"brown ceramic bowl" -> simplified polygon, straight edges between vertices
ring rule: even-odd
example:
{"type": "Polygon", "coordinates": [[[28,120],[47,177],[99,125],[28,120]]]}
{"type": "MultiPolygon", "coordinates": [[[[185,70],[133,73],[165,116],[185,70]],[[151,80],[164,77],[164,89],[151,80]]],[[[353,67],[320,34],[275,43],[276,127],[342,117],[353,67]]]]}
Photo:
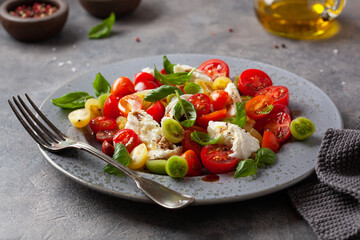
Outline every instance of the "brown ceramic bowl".
{"type": "Polygon", "coordinates": [[[0,7],[0,16],[1,22],[6,31],[14,38],[20,41],[28,42],[44,40],[53,36],[54,36],[60,32],[65,24],[68,14],[68,5],[65,0],[6,0],[0,7]],[[27,5],[31,5],[36,2],[43,3],[48,3],[57,7],[58,9],[53,15],[40,18],[24,18],[13,16],[8,12],[15,9],[18,6],[23,4],[27,5]]]}
{"type": "Polygon", "coordinates": [[[94,17],[104,18],[108,17],[111,13],[112,12],[114,12],[117,17],[119,17],[129,13],[133,11],[137,8],[141,1],[142,0],[80,0],[80,2],[84,9],[88,11],[91,15],[96,16],[94,17]]]}

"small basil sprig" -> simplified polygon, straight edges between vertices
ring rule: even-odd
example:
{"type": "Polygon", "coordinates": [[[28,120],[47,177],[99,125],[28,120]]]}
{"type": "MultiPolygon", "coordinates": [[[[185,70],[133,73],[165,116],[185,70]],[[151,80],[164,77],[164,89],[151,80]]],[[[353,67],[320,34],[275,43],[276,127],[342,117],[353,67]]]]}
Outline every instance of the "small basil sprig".
{"type": "Polygon", "coordinates": [[[207,133],[194,131],[191,135],[190,134],[192,140],[196,142],[202,146],[204,146],[219,143],[217,142],[221,139],[222,135],[221,135],[217,138],[213,138],[209,135],[207,133]]]}
{"type": "Polygon", "coordinates": [[[144,99],[146,101],[151,102],[155,102],[160,100],[166,97],[171,94],[174,94],[176,90],[177,91],[178,91],[181,96],[183,94],[181,90],[178,88],[174,86],[168,85],[163,85],[155,89],[151,90],[151,92],[146,95],[144,99]]]}
{"type": "Polygon", "coordinates": [[[185,72],[175,73],[165,74],[161,74],[155,66],[154,68],[154,72],[155,78],[159,80],[162,84],[171,85],[181,85],[187,83],[191,78],[193,71],[192,71],[189,73],[185,72]]]}
{"type": "Polygon", "coordinates": [[[274,163],[276,159],[276,155],[271,149],[267,148],[261,148],[259,149],[258,149],[255,155],[255,160],[251,159],[247,159],[239,162],[234,175],[234,178],[251,176],[252,175],[256,174],[257,168],[260,167],[264,167],[270,165],[274,163]]]}
{"type": "Polygon", "coordinates": [[[93,98],[93,96],[89,96],[89,94],[85,92],[73,92],[64,95],[58,98],[52,99],[51,102],[56,106],[61,107],[59,108],[70,109],[83,108],[85,107],[85,103],[87,99],[93,98]]]}
{"type": "Polygon", "coordinates": [[[177,64],[172,64],[168,59],[166,55],[164,55],[163,58],[163,64],[165,72],[168,74],[174,73],[173,67],[177,64]]]}
{"type": "Polygon", "coordinates": [[[268,105],[268,106],[260,111],[258,112],[261,114],[269,114],[272,110],[274,106],[272,105],[268,105]]]}
{"type": "Polygon", "coordinates": [[[105,19],[99,24],[90,29],[90,30],[88,33],[88,38],[91,39],[97,39],[104,38],[109,36],[112,28],[115,22],[115,14],[112,12],[109,17],[105,19]]]}
{"type": "Polygon", "coordinates": [[[182,126],[186,127],[190,127],[194,125],[197,115],[196,116],[196,111],[194,105],[190,102],[186,100],[180,98],[180,96],[179,91],[176,91],[176,94],[178,99],[178,103],[175,105],[174,110],[174,117],[182,126]]]}
{"type": "Polygon", "coordinates": [[[202,93],[204,92],[201,86],[193,82],[190,82],[186,83],[186,84],[184,88],[184,92],[187,94],[193,94],[202,93]]]}
{"type": "Polygon", "coordinates": [[[97,97],[101,96],[99,95],[110,93],[111,87],[108,81],[99,73],[98,73],[93,83],[94,92],[97,97]]]}
{"type": "Polygon", "coordinates": [[[236,116],[232,123],[237,125],[241,128],[244,127],[245,123],[246,123],[247,119],[246,111],[243,103],[237,102],[236,105],[236,116]]]}
{"type": "MultiPolygon", "coordinates": [[[[126,148],[122,143],[116,143],[115,146],[115,151],[113,157],[113,159],[117,161],[125,166],[129,166],[132,160],[131,157],[126,148]]],[[[123,172],[109,164],[108,164],[102,169],[106,172],[110,174],[121,176],[125,175],[123,173],[123,172]]]]}

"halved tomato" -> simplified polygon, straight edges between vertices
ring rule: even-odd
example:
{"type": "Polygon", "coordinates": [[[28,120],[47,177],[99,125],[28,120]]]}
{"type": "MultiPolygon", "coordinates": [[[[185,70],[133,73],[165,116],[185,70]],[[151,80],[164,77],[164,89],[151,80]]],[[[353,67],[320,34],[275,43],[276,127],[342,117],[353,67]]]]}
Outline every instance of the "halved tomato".
{"type": "Polygon", "coordinates": [[[202,63],[198,68],[200,70],[207,75],[213,80],[220,76],[224,76],[229,77],[229,68],[227,64],[223,61],[219,59],[211,59],[202,63]]]}
{"type": "Polygon", "coordinates": [[[275,116],[277,113],[282,112],[289,114],[291,117],[291,113],[290,110],[286,105],[280,104],[273,104],[273,108],[269,114],[266,117],[256,120],[255,126],[254,127],[257,131],[262,132],[267,121],[275,116]]]}
{"type": "Polygon", "coordinates": [[[118,108],[122,114],[123,115],[126,117],[130,111],[139,110],[143,108],[142,101],[142,100],[139,96],[135,95],[128,95],[124,97],[122,97],[119,101],[118,108]]]}
{"type": "Polygon", "coordinates": [[[196,112],[197,116],[201,116],[206,114],[210,112],[210,99],[207,95],[202,93],[198,93],[190,97],[188,100],[190,102],[194,105],[196,112]]]}
{"type": "Polygon", "coordinates": [[[272,81],[268,75],[264,72],[258,69],[248,69],[244,71],[243,71],[239,78],[238,85],[240,91],[242,95],[248,95],[253,96],[260,90],[273,85],[272,81]]]}
{"type": "Polygon", "coordinates": [[[188,164],[188,171],[186,175],[189,176],[199,176],[201,173],[203,168],[199,159],[195,152],[192,150],[188,150],[182,154],[181,157],[185,158],[188,164]]]}
{"type": "Polygon", "coordinates": [[[264,148],[268,148],[275,152],[277,152],[279,150],[280,146],[279,140],[272,132],[266,131],[265,131],[263,136],[262,147],[264,148]]]}
{"type": "Polygon", "coordinates": [[[111,157],[113,156],[115,150],[113,144],[108,141],[104,141],[102,144],[102,148],[101,146],[102,152],[111,157]]]}
{"type": "Polygon", "coordinates": [[[202,116],[198,118],[197,118],[196,122],[200,127],[207,128],[209,121],[215,121],[223,119],[225,119],[227,114],[227,109],[222,109],[202,116]]]}
{"type": "Polygon", "coordinates": [[[287,106],[289,102],[289,93],[288,88],[287,88],[283,86],[269,86],[259,91],[254,95],[256,96],[261,95],[265,95],[273,98],[274,100],[274,104],[282,104],[287,106]]]}
{"type": "Polygon", "coordinates": [[[215,145],[208,145],[202,148],[201,153],[201,160],[205,168],[211,172],[216,174],[219,173],[225,173],[230,171],[233,170],[239,161],[239,159],[231,157],[229,157],[229,154],[233,153],[230,146],[218,144],[213,144],[215,145]]]}
{"type": "Polygon", "coordinates": [[[273,103],[273,99],[270,97],[264,95],[260,95],[258,96],[257,96],[248,101],[245,106],[246,114],[252,119],[257,120],[266,116],[267,116],[267,114],[271,112],[271,109],[268,109],[270,105],[274,104],[273,103]]]}
{"type": "Polygon", "coordinates": [[[95,133],[102,130],[110,130],[115,128],[116,126],[116,120],[112,118],[105,116],[99,116],[90,120],[89,125],[92,131],[95,133]]]}
{"type": "Polygon", "coordinates": [[[201,156],[201,152],[202,146],[191,139],[191,133],[192,133],[196,130],[194,129],[187,129],[186,131],[185,129],[184,137],[182,141],[183,151],[185,151],[192,150],[198,157],[199,159],[201,156]]]}
{"type": "Polygon", "coordinates": [[[113,144],[120,143],[124,144],[129,153],[137,146],[141,143],[140,139],[137,133],[130,129],[123,129],[121,130],[120,130],[114,135],[113,140],[113,144]]]}
{"type": "Polygon", "coordinates": [[[284,142],[286,140],[291,136],[290,127],[291,122],[291,118],[289,114],[282,112],[280,112],[268,119],[264,127],[264,131],[269,131],[273,133],[278,138],[280,143],[284,142]]]}
{"type": "Polygon", "coordinates": [[[100,142],[107,141],[112,142],[113,140],[114,135],[120,130],[114,129],[110,129],[112,130],[102,130],[97,132],[96,135],[96,139],[100,142]]]}

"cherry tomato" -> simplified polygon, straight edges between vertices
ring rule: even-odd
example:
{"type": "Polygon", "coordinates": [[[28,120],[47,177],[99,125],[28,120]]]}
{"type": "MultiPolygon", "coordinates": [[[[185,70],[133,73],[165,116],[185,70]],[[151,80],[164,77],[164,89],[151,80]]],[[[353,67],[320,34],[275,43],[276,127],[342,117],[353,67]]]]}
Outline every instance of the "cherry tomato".
{"type": "Polygon", "coordinates": [[[165,108],[161,101],[159,101],[157,102],[146,110],[146,112],[152,116],[154,120],[160,123],[162,118],[164,117],[165,112],[165,108]]]}
{"type": "Polygon", "coordinates": [[[257,120],[254,127],[257,131],[261,132],[264,130],[264,126],[268,120],[275,116],[277,113],[282,112],[286,113],[290,115],[291,115],[290,109],[285,105],[281,104],[273,104],[273,108],[269,114],[263,118],[257,120]]]}
{"type": "Polygon", "coordinates": [[[213,80],[220,76],[224,76],[229,77],[229,68],[227,64],[223,61],[219,59],[211,59],[202,63],[198,68],[200,70],[207,75],[213,80]]]}
{"type": "Polygon", "coordinates": [[[248,69],[241,73],[238,83],[238,86],[240,91],[242,95],[248,95],[253,96],[259,91],[269,86],[272,86],[273,84],[269,76],[264,72],[260,70],[256,69],[248,69]]]}
{"type": "Polygon", "coordinates": [[[279,112],[283,112],[289,114],[289,115],[291,114],[290,110],[287,106],[287,105],[282,104],[278,104],[274,103],[273,105],[273,109],[271,111],[269,115],[274,115],[279,112]]]}
{"type": "Polygon", "coordinates": [[[272,132],[278,138],[280,143],[281,143],[288,139],[291,135],[290,130],[291,118],[289,114],[283,112],[279,112],[267,121],[264,127],[264,130],[272,132]]]}
{"type": "Polygon", "coordinates": [[[102,144],[102,148],[101,146],[102,152],[111,157],[113,156],[115,150],[113,145],[108,141],[104,141],[102,144]]]}
{"type": "Polygon", "coordinates": [[[202,146],[191,139],[191,133],[195,131],[194,129],[187,129],[186,131],[185,129],[184,137],[182,141],[183,151],[193,150],[199,159],[201,156],[201,152],[202,146]]]}
{"type": "Polygon", "coordinates": [[[114,82],[111,88],[111,92],[110,93],[119,97],[120,98],[127,95],[131,94],[135,92],[134,85],[130,79],[126,77],[118,77],[114,82]]]}
{"type": "Polygon", "coordinates": [[[229,94],[226,91],[222,90],[216,90],[212,92],[210,96],[210,101],[213,107],[214,111],[220,110],[229,107],[233,102],[233,101],[229,94]]]}
{"type": "Polygon", "coordinates": [[[211,172],[216,174],[219,173],[225,173],[230,171],[234,169],[237,164],[239,160],[239,159],[231,157],[229,157],[229,154],[233,153],[230,146],[218,144],[213,144],[215,145],[208,145],[202,148],[201,153],[201,160],[205,168],[211,172]]]}
{"type": "Polygon", "coordinates": [[[97,132],[96,135],[96,139],[100,142],[107,141],[112,142],[113,140],[114,135],[120,130],[114,129],[110,129],[112,130],[102,130],[97,132]]]}
{"type": "Polygon", "coordinates": [[[192,150],[188,150],[182,154],[181,157],[185,158],[188,164],[188,171],[186,175],[189,176],[197,176],[201,175],[202,170],[202,166],[200,161],[198,157],[194,151],[192,150]]]}
{"type": "Polygon", "coordinates": [[[155,82],[146,81],[144,82],[140,82],[136,84],[135,85],[135,91],[137,92],[145,90],[154,89],[160,86],[155,82]]]}
{"type": "Polygon", "coordinates": [[[262,145],[263,148],[268,148],[275,152],[277,152],[279,150],[280,146],[279,139],[273,133],[268,131],[264,131],[262,145]]]}
{"type": "Polygon", "coordinates": [[[264,117],[268,115],[264,112],[266,112],[268,107],[269,106],[273,104],[273,99],[270,97],[264,95],[261,95],[257,96],[248,101],[245,106],[246,114],[252,119],[256,120],[264,117]]]}
{"type": "Polygon", "coordinates": [[[139,96],[135,95],[128,95],[123,97],[119,100],[118,109],[120,110],[121,114],[127,117],[127,116],[130,111],[134,111],[139,110],[143,108],[142,101],[142,100],[139,96]]]}
{"type": "Polygon", "coordinates": [[[160,72],[161,74],[166,75],[168,73],[164,70],[166,69],[162,69],[160,72]]]}
{"type": "Polygon", "coordinates": [[[115,119],[119,116],[121,115],[119,108],[118,110],[118,105],[120,98],[114,95],[110,95],[106,100],[104,104],[103,111],[104,116],[110,117],[115,119]]]}
{"type": "Polygon", "coordinates": [[[188,100],[190,102],[194,105],[196,112],[197,116],[201,116],[206,114],[210,112],[210,99],[207,95],[202,93],[198,93],[190,97],[188,100]]]}
{"type": "Polygon", "coordinates": [[[154,76],[148,73],[144,72],[140,72],[136,74],[134,78],[135,91],[141,91],[149,89],[153,89],[159,87],[159,83],[158,85],[154,76]]]}
{"type": "Polygon", "coordinates": [[[120,143],[124,144],[129,153],[137,146],[140,144],[140,139],[138,135],[133,130],[129,129],[123,129],[119,131],[118,131],[113,138],[113,144],[120,143]]]}
{"type": "Polygon", "coordinates": [[[283,86],[269,86],[259,91],[254,95],[256,96],[261,95],[265,95],[273,98],[274,100],[274,104],[282,104],[287,106],[289,102],[289,93],[288,88],[287,88],[283,86]]]}
{"type": "Polygon", "coordinates": [[[116,120],[112,118],[105,116],[99,116],[90,120],[89,125],[92,131],[95,133],[102,130],[110,130],[115,128],[116,126],[116,120]]]}
{"type": "Polygon", "coordinates": [[[200,126],[204,128],[207,128],[209,121],[215,121],[219,120],[224,119],[226,118],[227,110],[228,109],[222,109],[202,116],[198,118],[197,117],[196,123],[200,126]]]}

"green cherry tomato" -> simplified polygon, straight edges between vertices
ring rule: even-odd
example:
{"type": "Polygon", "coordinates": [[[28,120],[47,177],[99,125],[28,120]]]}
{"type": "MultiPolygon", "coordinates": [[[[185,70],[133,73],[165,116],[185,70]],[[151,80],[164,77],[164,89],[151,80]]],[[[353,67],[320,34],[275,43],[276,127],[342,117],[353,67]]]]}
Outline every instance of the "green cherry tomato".
{"type": "Polygon", "coordinates": [[[181,142],[184,136],[184,130],[181,125],[180,123],[173,119],[167,118],[162,123],[162,131],[164,135],[167,140],[173,143],[177,143],[181,142]]]}
{"type": "Polygon", "coordinates": [[[290,129],[292,135],[295,139],[299,140],[303,140],[309,137],[313,134],[315,130],[315,126],[313,122],[307,118],[303,117],[298,117],[291,122],[290,129]]]}
{"type": "Polygon", "coordinates": [[[106,100],[110,95],[110,93],[106,93],[101,95],[98,97],[99,103],[100,101],[101,106],[104,106],[104,104],[106,100]]]}
{"type": "Polygon", "coordinates": [[[238,83],[240,76],[241,75],[237,75],[235,76],[233,81],[235,85],[237,88],[238,90],[238,83]]]}
{"type": "Polygon", "coordinates": [[[167,162],[167,160],[152,160],[148,159],[146,162],[146,166],[149,171],[156,174],[163,174],[163,175],[167,174],[165,170],[165,166],[167,162]]]}
{"type": "Polygon", "coordinates": [[[166,172],[170,177],[175,178],[179,178],[183,177],[187,174],[188,170],[188,164],[185,158],[178,156],[171,156],[167,161],[165,167],[166,172]]]}

